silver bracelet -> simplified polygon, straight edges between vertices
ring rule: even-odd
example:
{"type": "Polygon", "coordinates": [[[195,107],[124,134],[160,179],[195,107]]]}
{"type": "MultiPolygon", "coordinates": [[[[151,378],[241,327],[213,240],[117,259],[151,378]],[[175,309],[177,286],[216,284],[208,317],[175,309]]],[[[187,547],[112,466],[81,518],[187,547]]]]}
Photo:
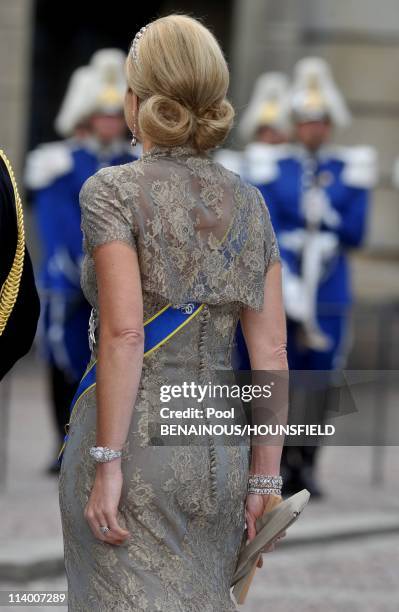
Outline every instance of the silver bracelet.
{"type": "Polygon", "coordinates": [[[281,489],[275,488],[266,488],[248,487],[247,493],[249,494],[268,495],[272,494],[277,496],[281,496],[281,489]]]}
{"type": "Polygon", "coordinates": [[[105,463],[113,460],[122,456],[122,450],[114,450],[108,447],[106,447],[96,446],[98,447],[92,446],[89,451],[90,456],[97,462],[105,463]]]}
{"type": "Polygon", "coordinates": [[[258,475],[248,475],[248,486],[259,488],[272,488],[281,489],[283,485],[283,480],[281,476],[264,475],[262,474],[258,475]]]}

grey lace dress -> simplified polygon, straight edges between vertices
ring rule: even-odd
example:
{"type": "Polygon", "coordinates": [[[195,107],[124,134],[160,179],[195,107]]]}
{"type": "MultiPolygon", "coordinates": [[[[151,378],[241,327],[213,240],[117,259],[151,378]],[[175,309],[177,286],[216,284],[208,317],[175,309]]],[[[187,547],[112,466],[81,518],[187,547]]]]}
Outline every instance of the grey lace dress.
{"type": "MultiPolygon", "coordinates": [[[[102,169],[85,183],[81,193],[82,224],[85,253],[82,275],[82,287],[95,312],[95,337],[98,338],[97,294],[93,250],[98,245],[111,241],[124,241],[137,250],[141,274],[145,320],[167,304],[178,305],[193,301],[206,304],[201,313],[164,345],[144,359],[142,375],[122,462],[124,481],[118,519],[133,535],[127,544],[120,547],[101,542],[93,536],[83,514],[94,480],[95,466],[87,451],[95,442],[96,397],[94,388],[85,395],[72,415],[59,481],[59,494],[70,610],[74,612],[198,612],[228,612],[237,610],[229,591],[246,520],[244,510],[250,454],[249,442],[238,445],[222,444],[209,435],[201,445],[154,446],[149,443],[148,423],[154,410],[159,410],[159,386],[179,372],[189,381],[210,381],[214,370],[231,368],[231,355],[240,309],[248,307],[258,310],[263,307],[264,279],[268,267],[280,257],[268,210],[259,191],[205,155],[200,155],[188,146],[169,149],[155,146],[139,160],[122,166],[102,169]]],[[[95,342],[92,349],[92,361],[97,357],[95,342]]]]}

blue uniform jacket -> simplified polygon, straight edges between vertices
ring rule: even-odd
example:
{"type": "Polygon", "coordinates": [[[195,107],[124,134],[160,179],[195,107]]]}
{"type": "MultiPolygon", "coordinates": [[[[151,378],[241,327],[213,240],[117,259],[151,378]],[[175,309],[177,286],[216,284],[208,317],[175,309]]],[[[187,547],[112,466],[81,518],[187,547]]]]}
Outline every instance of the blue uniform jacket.
{"type": "Polygon", "coordinates": [[[42,262],[39,279],[42,292],[43,310],[41,329],[44,350],[49,361],[53,362],[73,380],[79,380],[88,362],[90,354],[88,343],[88,323],[90,315],[90,307],[83,295],[80,285],[80,271],[83,255],[79,193],[84,182],[102,167],[127,163],[136,159],[125,143],[105,152],[94,146],[92,141],[85,144],[68,141],[64,143],[52,143],[44,145],[31,154],[35,159],[31,160],[27,183],[33,192],[34,213],[36,218],[42,249],[42,262]],[[43,169],[45,165],[44,176],[36,179],[43,169]]]}
{"type": "MultiPolygon", "coordinates": [[[[339,222],[336,227],[321,224],[320,230],[335,233],[339,242],[339,250],[329,261],[319,286],[317,299],[319,315],[325,312],[337,314],[348,306],[352,300],[350,273],[347,258],[348,250],[360,245],[365,236],[369,194],[369,177],[363,177],[357,168],[348,168],[348,164],[356,164],[360,161],[341,154],[339,148],[337,153],[324,151],[318,156],[315,173],[327,195],[331,208],[338,213],[339,222]]],[[[307,227],[301,205],[304,166],[303,162],[304,152],[302,148],[287,147],[287,155],[281,155],[274,160],[275,167],[271,176],[272,180],[256,184],[262,193],[269,208],[274,228],[278,239],[282,232],[288,232],[307,227]]],[[[300,274],[301,256],[286,248],[280,244],[281,257],[295,274],[300,274]]],[[[365,167],[363,174],[368,171],[365,167]]]]}

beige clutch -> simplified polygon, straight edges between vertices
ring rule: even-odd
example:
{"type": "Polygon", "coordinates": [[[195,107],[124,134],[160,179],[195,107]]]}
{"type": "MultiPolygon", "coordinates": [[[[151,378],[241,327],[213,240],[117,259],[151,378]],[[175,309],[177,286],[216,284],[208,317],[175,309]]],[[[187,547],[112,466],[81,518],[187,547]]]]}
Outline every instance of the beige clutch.
{"type": "Polygon", "coordinates": [[[263,515],[257,519],[256,524],[257,535],[250,543],[246,544],[246,532],[245,532],[238,558],[236,569],[232,580],[233,594],[238,604],[243,604],[254,576],[258,560],[262,550],[272,544],[276,537],[285,531],[288,527],[294,523],[308,502],[311,494],[305,489],[299,492],[283,501],[281,497],[277,496],[270,496],[268,505],[263,515]]]}

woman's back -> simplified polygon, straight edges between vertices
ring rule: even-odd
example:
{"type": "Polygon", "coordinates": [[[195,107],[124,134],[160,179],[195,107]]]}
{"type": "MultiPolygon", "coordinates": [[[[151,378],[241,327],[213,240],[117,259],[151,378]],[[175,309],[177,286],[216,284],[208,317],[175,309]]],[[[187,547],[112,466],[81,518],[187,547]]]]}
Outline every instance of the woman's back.
{"type": "MultiPolygon", "coordinates": [[[[238,176],[225,169],[206,155],[200,155],[188,146],[170,148],[154,147],[137,162],[102,170],[86,182],[81,194],[82,220],[87,256],[83,268],[83,288],[93,307],[97,309],[97,291],[92,251],[98,245],[114,240],[121,240],[134,246],[138,252],[144,304],[144,321],[166,304],[204,303],[208,306],[202,316],[211,314],[212,333],[206,335],[212,345],[205,348],[214,365],[228,365],[240,308],[244,305],[259,310],[263,302],[265,273],[269,264],[279,256],[268,212],[260,193],[254,188],[242,182],[238,176]]],[[[194,334],[196,326],[190,325],[194,334]]]]}

